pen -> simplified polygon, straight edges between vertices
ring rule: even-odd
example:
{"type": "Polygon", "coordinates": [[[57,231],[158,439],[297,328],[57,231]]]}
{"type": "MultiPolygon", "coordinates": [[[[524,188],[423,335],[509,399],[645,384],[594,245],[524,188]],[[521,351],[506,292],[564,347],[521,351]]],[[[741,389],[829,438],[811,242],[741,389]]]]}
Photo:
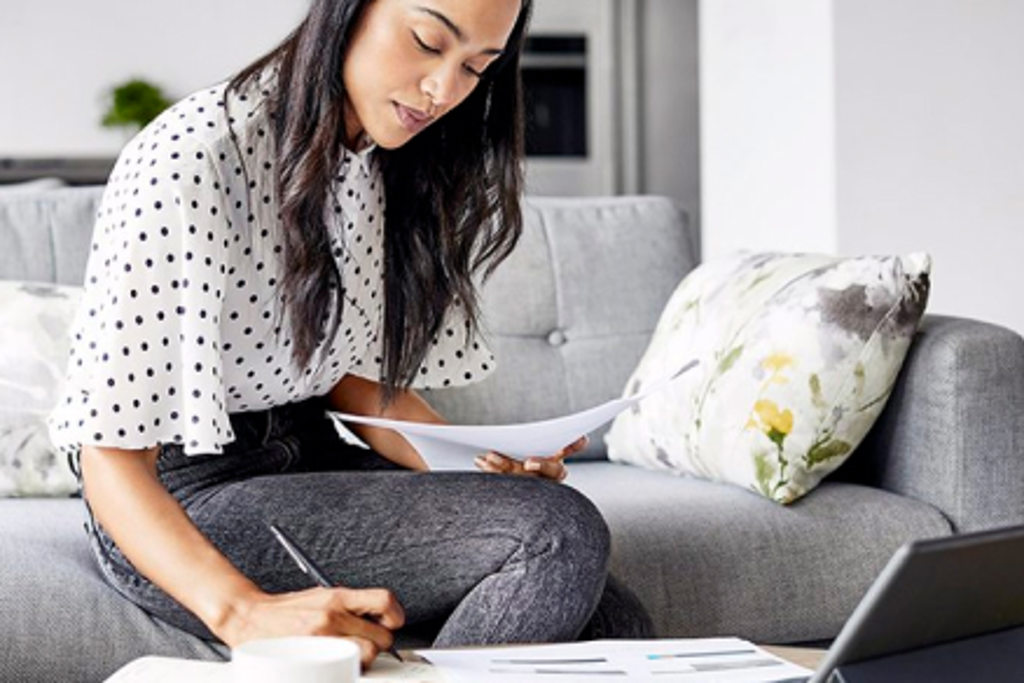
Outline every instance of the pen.
{"type": "MultiPolygon", "coordinates": [[[[269,524],[270,530],[303,572],[309,575],[321,586],[330,588],[335,586],[315,564],[312,560],[309,559],[293,540],[288,537],[280,528],[273,524],[269,524]]],[[[393,645],[387,651],[399,661],[404,661],[393,645]]],[[[379,621],[370,615],[370,621],[379,621]]]]}

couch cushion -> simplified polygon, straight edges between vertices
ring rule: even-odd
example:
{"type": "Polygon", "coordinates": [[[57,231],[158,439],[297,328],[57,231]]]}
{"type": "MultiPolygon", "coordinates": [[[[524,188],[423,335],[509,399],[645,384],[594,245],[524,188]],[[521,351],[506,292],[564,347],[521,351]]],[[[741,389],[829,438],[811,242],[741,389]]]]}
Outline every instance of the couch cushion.
{"type": "Polygon", "coordinates": [[[0,201],[0,243],[5,247],[0,252],[0,279],[45,281],[74,285],[83,284],[90,243],[103,186],[85,186],[64,188],[4,197],[0,201]]]}
{"type": "Polygon", "coordinates": [[[735,486],[682,477],[611,462],[588,462],[572,465],[567,482],[592,499],[603,512],[613,535],[612,571],[634,590],[649,610],[660,637],[738,636],[765,643],[802,642],[833,638],[878,573],[898,547],[910,539],[951,534],[950,524],[935,508],[909,498],[858,485],[826,482],[805,498],[786,508],[735,486]]]}
{"type": "Polygon", "coordinates": [[[101,681],[131,659],[148,654],[219,660],[227,656],[223,646],[215,646],[151,617],[122,597],[104,582],[93,558],[83,526],[84,510],[80,499],[0,500],[0,613],[0,641],[0,681],[101,681]]]}
{"type": "MultiPolygon", "coordinates": [[[[481,287],[481,298],[492,348],[498,361],[496,371],[484,382],[456,390],[432,390],[424,396],[452,422],[475,424],[517,422],[549,418],[588,408],[619,396],[626,380],[642,355],[665,302],[681,278],[699,262],[699,246],[685,214],[673,201],[659,197],[566,198],[532,198],[524,204],[524,235],[514,252],[481,287]]],[[[587,456],[604,457],[604,427],[592,434],[587,456]]]]}
{"type": "Polygon", "coordinates": [[[33,180],[21,182],[0,184],[0,197],[9,197],[26,194],[35,193],[66,187],[67,183],[63,179],[56,177],[44,177],[33,180]]]}

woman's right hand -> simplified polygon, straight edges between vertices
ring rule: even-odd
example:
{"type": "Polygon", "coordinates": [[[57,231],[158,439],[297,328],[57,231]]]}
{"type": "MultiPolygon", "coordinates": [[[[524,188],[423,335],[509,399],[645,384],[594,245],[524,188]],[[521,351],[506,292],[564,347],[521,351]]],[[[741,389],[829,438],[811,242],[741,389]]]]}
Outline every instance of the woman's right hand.
{"type": "Polygon", "coordinates": [[[231,648],[252,639],[301,635],[325,635],[346,637],[354,641],[360,648],[363,668],[368,667],[380,652],[391,647],[394,641],[393,631],[404,625],[404,611],[392,592],[384,588],[355,589],[343,587],[315,587],[306,590],[276,594],[258,592],[239,602],[227,615],[217,635],[231,648]]]}

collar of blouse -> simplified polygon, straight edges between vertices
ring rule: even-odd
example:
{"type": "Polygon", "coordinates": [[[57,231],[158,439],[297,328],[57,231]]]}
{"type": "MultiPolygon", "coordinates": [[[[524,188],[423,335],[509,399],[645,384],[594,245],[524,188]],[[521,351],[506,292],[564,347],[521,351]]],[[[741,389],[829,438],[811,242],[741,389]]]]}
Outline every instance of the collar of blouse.
{"type": "Polygon", "coordinates": [[[344,154],[341,162],[343,166],[350,161],[355,164],[362,170],[364,175],[368,176],[372,175],[372,153],[377,149],[377,145],[364,131],[357,140],[354,151],[347,146],[343,147],[344,154]]]}

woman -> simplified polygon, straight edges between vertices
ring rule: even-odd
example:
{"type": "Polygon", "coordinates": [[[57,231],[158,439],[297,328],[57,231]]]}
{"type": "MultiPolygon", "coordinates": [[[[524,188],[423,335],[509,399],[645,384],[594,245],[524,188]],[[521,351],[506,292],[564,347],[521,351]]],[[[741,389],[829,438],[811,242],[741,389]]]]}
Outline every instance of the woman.
{"type": "Polygon", "coordinates": [[[583,443],[523,463],[491,452],[476,463],[486,472],[527,476],[432,473],[403,437],[389,430],[349,425],[370,450],[342,442],[326,410],[439,423],[444,421],[413,389],[466,385],[492,373],[495,361],[478,331],[474,274],[486,264],[485,277],[513,248],[520,234],[522,127],[518,59],[530,8],[530,0],[315,0],[307,18],[280,46],[231,80],[184,98],[141,131],[121,153],[102,198],[86,275],[86,297],[75,321],[66,395],[48,421],[53,440],[76,464],[89,514],[91,543],[105,578],[126,598],[177,627],[232,646],[256,637],[329,633],[356,639],[368,664],[402,626],[438,628],[435,646],[649,634],[650,622],[633,596],[607,577],[608,531],[593,504],[558,481],[566,475],[562,460],[583,443]],[[272,522],[286,529],[340,587],[312,587],[266,528],[272,522]]]}

